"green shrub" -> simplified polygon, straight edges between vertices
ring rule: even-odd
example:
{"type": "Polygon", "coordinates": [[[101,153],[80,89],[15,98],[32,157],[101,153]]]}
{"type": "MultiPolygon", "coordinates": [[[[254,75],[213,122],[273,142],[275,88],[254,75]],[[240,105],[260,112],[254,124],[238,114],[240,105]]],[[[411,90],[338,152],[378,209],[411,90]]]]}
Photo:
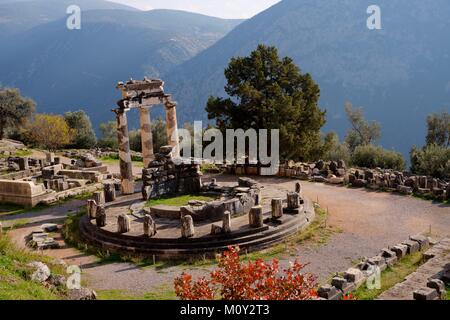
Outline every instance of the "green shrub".
{"type": "Polygon", "coordinates": [[[405,168],[405,161],[402,155],[399,153],[371,145],[364,145],[356,148],[352,156],[352,164],[356,166],[368,168],[377,168],[377,167],[385,169],[404,170],[405,168]]]}
{"type": "Polygon", "coordinates": [[[348,165],[351,161],[351,153],[349,148],[346,144],[342,143],[344,144],[339,144],[327,151],[324,157],[324,160],[329,161],[335,161],[344,160],[348,165]]]}
{"type": "Polygon", "coordinates": [[[411,152],[411,165],[412,163],[411,171],[416,174],[423,175],[432,176],[438,178],[450,178],[450,148],[445,147],[432,144],[421,149],[413,148],[411,152]]]}

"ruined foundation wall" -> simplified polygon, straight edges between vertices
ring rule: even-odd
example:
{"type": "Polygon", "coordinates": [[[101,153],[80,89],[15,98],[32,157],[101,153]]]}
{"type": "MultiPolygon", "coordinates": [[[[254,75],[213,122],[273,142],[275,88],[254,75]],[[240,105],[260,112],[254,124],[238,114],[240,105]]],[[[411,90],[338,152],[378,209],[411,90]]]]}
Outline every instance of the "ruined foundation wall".
{"type": "Polygon", "coordinates": [[[22,181],[0,180],[0,202],[9,203],[26,206],[30,206],[32,207],[36,205],[44,199],[48,197],[49,193],[45,189],[44,185],[36,185],[32,182],[22,181]]]}

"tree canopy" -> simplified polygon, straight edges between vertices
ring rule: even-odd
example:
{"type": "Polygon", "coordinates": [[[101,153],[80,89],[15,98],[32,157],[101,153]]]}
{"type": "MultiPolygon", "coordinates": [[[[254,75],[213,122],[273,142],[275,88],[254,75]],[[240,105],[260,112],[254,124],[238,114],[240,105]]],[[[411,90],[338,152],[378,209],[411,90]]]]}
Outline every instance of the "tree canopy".
{"type": "Polygon", "coordinates": [[[450,147],[450,114],[447,112],[443,112],[439,114],[433,114],[429,115],[427,119],[428,131],[427,135],[426,140],[428,146],[434,144],[442,147],[446,147],[446,148],[450,147]]]}
{"type": "Polygon", "coordinates": [[[219,130],[232,129],[280,129],[280,157],[286,159],[308,160],[313,157],[315,150],[321,143],[320,129],[325,125],[325,113],[317,106],[320,95],[320,89],[309,74],[302,74],[291,58],[287,57],[280,59],[277,48],[261,45],[247,57],[232,58],[225,72],[227,83],[225,90],[230,98],[210,97],[206,107],[209,119],[215,119],[219,130]]]}
{"type": "Polygon", "coordinates": [[[73,132],[73,138],[70,147],[80,149],[87,149],[91,148],[96,145],[97,140],[90,119],[85,112],[80,110],[81,111],[69,112],[65,113],[64,117],[68,125],[73,132]]]}
{"type": "Polygon", "coordinates": [[[374,121],[372,122],[367,121],[364,116],[363,108],[361,107],[355,109],[350,102],[347,102],[345,106],[345,110],[349,121],[351,125],[351,128],[348,132],[345,141],[352,152],[359,146],[363,146],[373,144],[379,140],[381,136],[381,125],[377,122],[374,121]]]}
{"type": "Polygon", "coordinates": [[[35,145],[50,150],[56,150],[64,147],[70,144],[72,140],[73,133],[63,116],[59,115],[41,114],[37,114],[28,126],[27,133],[28,139],[35,145]]]}
{"type": "Polygon", "coordinates": [[[23,125],[24,121],[30,117],[33,113],[35,109],[36,105],[34,101],[30,99],[21,96],[21,94],[19,90],[15,88],[6,88],[0,87],[0,139],[3,139],[5,134],[6,129],[13,128],[17,127],[19,125],[23,125]]]}

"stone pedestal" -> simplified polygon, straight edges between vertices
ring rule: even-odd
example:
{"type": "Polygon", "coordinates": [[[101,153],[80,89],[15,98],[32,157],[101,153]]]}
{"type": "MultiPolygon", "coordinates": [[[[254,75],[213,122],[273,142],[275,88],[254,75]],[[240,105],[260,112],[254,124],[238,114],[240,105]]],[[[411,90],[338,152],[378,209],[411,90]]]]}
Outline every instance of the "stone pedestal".
{"type": "Polygon", "coordinates": [[[118,221],[117,226],[118,224],[118,233],[122,234],[126,233],[130,231],[130,222],[131,224],[130,218],[129,216],[125,214],[122,214],[118,216],[118,221]]]}
{"type": "Polygon", "coordinates": [[[129,195],[134,193],[134,184],[132,168],[132,161],[130,152],[129,137],[128,129],[127,118],[125,111],[119,110],[116,112],[117,124],[117,128],[119,147],[120,170],[122,181],[122,193],[125,195],[129,195]]]}
{"type": "Polygon", "coordinates": [[[100,191],[97,191],[93,193],[93,198],[98,206],[106,204],[105,203],[105,197],[104,192],[100,191]]]}
{"type": "Polygon", "coordinates": [[[98,206],[97,208],[96,215],[95,220],[96,218],[96,223],[97,227],[101,228],[106,226],[106,211],[104,206],[98,206]]]}
{"type": "Polygon", "coordinates": [[[228,211],[227,210],[224,214],[223,219],[223,224],[222,228],[224,233],[231,233],[231,213],[228,211]]]}
{"type": "Polygon", "coordinates": [[[166,116],[167,134],[168,144],[173,148],[172,155],[175,159],[176,158],[180,157],[180,153],[178,133],[177,115],[176,110],[176,103],[165,103],[166,111],[166,116]]]}
{"type": "Polygon", "coordinates": [[[150,162],[154,160],[153,144],[153,140],[151,126],[150,107],[140,107],[140,120],[141,136],[142,152],[143,158],[144,168],[148,168],[150,162]]]}
{"type": "Polygon", "coordinates": [[[157,232],[156,224],[155,223],[153,219],[150,215],[145,215],[144,220],[144,235],[149,238],[155,236],[157,232]]]}
{"type": "Polygon", "coordinates": [[[184,238],[190,238],[194,237],[195,233],[194,223],[193,220],[192,216],[188,215],[181,217],[181,236],[184,238]]]}
{"type": "Polygon", "coordinates": [[[113,183],[109,183],[104,185],[104,192],[105,202],[110,203],[108,202],[112,202],[116,200],[116,192],[115,187],[113,183]]]}
{"type": "Polygon", "coordinates": [[[276,198],[274,199],[272,199],[271,205],[272,215],[272,219],[276,220],[280,219],[283,215],[283,203],[282,199],[276,198]]]}
{"type": "Polygon", "coordinates": [[[262,206],[256,206],[252,208],[249,214],[249,224],[251,228],[258,228],[263,227],[263,210],[262,206]]]}

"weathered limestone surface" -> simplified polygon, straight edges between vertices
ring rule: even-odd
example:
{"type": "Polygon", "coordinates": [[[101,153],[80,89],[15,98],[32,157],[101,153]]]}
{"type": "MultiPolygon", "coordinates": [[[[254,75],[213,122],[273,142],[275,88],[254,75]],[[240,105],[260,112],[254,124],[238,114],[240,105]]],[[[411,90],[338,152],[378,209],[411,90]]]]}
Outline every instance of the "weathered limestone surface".
{"type": "Polygon", "coordinates": [[[250,227],[254,228],[258,228],[263,227],[263,210],[262,206],[256,206],[252,208],[249,214],[249,223],[250,227]]]}
{"type": "Polygon", "coordinates": [[[87,200],[87,214],[88,216],[91,220],[96,218],[97,208],[97,204],[95,200],[91,199],[89,200],[87,200]]]}
{"type": "Polygon", "coordinates": [[[190,161],[185,163],[175,163],[172,154],[172,147],[168,146],[162,146],[159,153],[155,154],[155,158],[142,172],[143,185],[142,190],[143,199],[147,200],[151,198],[155,198],[170,194],[195,194],[201,192],[201,178],[202,174],[198,163],[191,163],[190,161]]]}
{"type": "Polygon", "coordinates": [[[287,194],[287,208],[290,209],[298,209],[300,206],[300,196],[298,193],[294,192],[287,194]]]}
{"type": "Polygon", "coordinates": [[[165,106],[166,106],[166,113],[167,135],[168,143],[173,149],[172,154],[174,158],[178,158],[180,155],[178,135],[178,129],[176,109],[176,104],[172,102],[167,102],[165,106]]]}
{"type": "Polygon", "coordinates": [[[192,216],[188,215],[181,217],[181,236],[184,238],[191,238],[195,236],[195,231],[194,224],[192,216]]]}
{"type": "Polygon", "coordinates": [[[343,294],[342,292],[335,287],[329,284],[327,284],[325,285],[320,287],[317,292],[319,297],[329,300],[339,300],[342,298],[343,294]]]}
{"type": "Polygon", "coordinates": [[[105,202],[110,203],[108,202],[112,202],[116,200],[116,194],[115,185],[112,183],[108,183],[104,185],[104,192],[105,202]]]}
{"type": "Polygon", "coordinates": [[[46,190],[43,184],[37,185],[30,181],[22,181],[4,180],[0,180],[0,202],[5,202],[24,206],[33,207],[49,196],[50,192],[46,190]]]}
{"type": "MultiPolygon", "coordinates": [[[[406,278],[403,282],[399,283],[385,292],[378,298],[382,300],[410,300],[414,299],[419,300],[436,300],[441,298],[441,282],[438,280],[450,280],[445,278],[445,274],[449,267],[450,255],[450,239],[447,238],[442,240],[426,252],[423,255],[429,260],[422,265],[413,273],[406,278]]],[[[413,243],[419,244],[414,241],[408,241],[411,242],[409,249],[411,249],[413,243]]],[[[418,238],[417,236],[411,238],[418,238]]]]}
{"type": "Polygon", "coordinates": [[[96,223],[97,227],[102,228],[106,226],[106,211],[104,206],[102,205],[97,207],[96,216],[95,215],[96,223]]]}
{"type": "Polygon", "coordinates": [[[143,158],[144,168],[147,168],[150,162],[154,160],[153,143],[153,139],[151,127],[150,107],[141,106],[140,109],[140,122],[141,136],[142,152],[143,158]]]}
{"type": "Polygon", "coordinates": [[[157,232],[157,229],[156,224],[151,216],[151,215],[145,215],[144,218],[144,235],[149,238],[155,236],[157,232]]]}
{"type": "Polygon", "coordinates": [[[126,114],[124,110],[117,110],[116,113],[118,133],[119,148],[120,170],[121,175],[122,179],[122,193],[126,195],[133,194],[134,192],[134,184],[132,168],[132,161],[130,153],[130,149],[128,127],[127,118],[126,114]]]}
{"type": "Polygon", "coordinates": [[[126,214],[122,214],[118,216],[118,220],[117,224],[118,228],[118,233],[122,234],[126,233],[130,231],[130,217],[126,214]]]}
{"type": "Polygon", "coordinates": [[[231,233],[231,213],[228,211],[227,210],[224,214],[223,219],[223,224],[222,228],[224,233],[231,233]]]}
{"type": "Polygon", "coordinates": [[[283,203],[282,199],[278,198],[273,198],[271,204],[272,214],[272,218],[276,220],[281,218],[283,215],[283,203]]]}
{"type": "Polygon", "coordinates": [[[98,206],[106,204],[105,203],[105,196],[104,192],[100,191],[97,191],[93,193],[93,198],[98,206]]]}

